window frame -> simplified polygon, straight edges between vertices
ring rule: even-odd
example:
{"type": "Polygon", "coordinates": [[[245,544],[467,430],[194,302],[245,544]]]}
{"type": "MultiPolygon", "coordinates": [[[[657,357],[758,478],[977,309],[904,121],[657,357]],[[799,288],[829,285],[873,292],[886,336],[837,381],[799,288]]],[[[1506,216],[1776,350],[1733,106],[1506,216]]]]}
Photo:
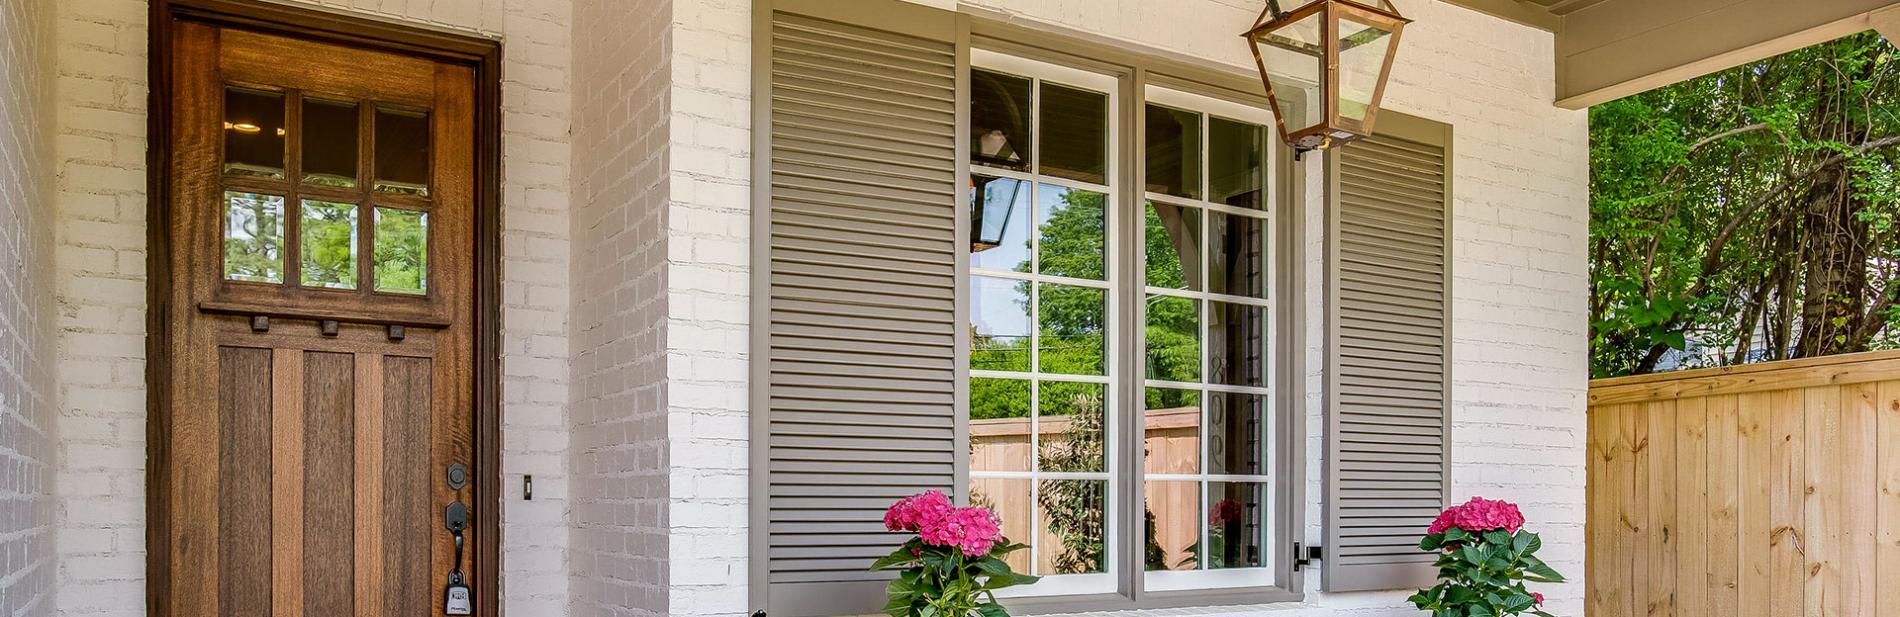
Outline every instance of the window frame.
{"type": "MultiPolygon", "coordinates": [[[[1265,567],[1242,570],[1263,579],[1152,589],[1140,561],[1145,529],[1137,525],[1110,525],[1108,556],[1116,584],[1112,592],[1073,595],[1045,593],[1037,588],[1012,594],[1007,602],[1014,613],[1029,614],[1276,603],[1302,601],[1308,575],[1293,564],[1294,546],[1314,543],[1307,525],[1309,476],[1305,424],[1312,405],[1307,401],[1309,350],[1306,344],[1306,256],[1315,254],[1305,246],[1307,182],[1322,172],[1319,156],[1299,162],[1278,138],[1270,138],[1266,173],[1269,193],[1263,206],[1270,224],[1268,282],[1270,341],[1269,395],[1274,415],[1270,424],[1269,481],[1265,567]]],[[[969,23],[972,58],[995,54],[1112,76],[1118,84],[1111,108],[1111,131],[1123,136],[1109,144],[1113,211],[1106,213],[1111,221],[1141,215],[1147,201],[1144,112],[1149,101],[1148,87],[1155,86],[1272,115],[1271,102],[1258,89],[1257,75],[1152,50],[1132,49],[1130,44],[1013,23],[978,10],[969,23]]],[[[1122,407],[1109,431],[1121,456],[1111,455],[1110,518],[1116,521],[1143,520],[1142,431],[1131,430],[1128,409],[1144,398],[1145,368],[1139,354],[1123,353],[1111,358],[1123,378],[1110,398],[1122,407]]],[[[1112,320],[1121,349],[1145,349],[1141,303],[1145,290],[1110,297],[1112,320]]],[[[1129,222],[1111,233],[1111,269],[1127,277],[1146,276],[1140,226],[1129,222]]],[[[997,175],[965,158],[959,162],[961,174],[997,175]]],[[[1207,116],[1248,119],[1212,109],[1189,107],[1207,116]]],[[[968,475],[958,478],[960,494],[969,488],[968,475]]],[[[958,421],[967,435],[967,405],[958,421]]],[[[1010,71],[972,61],[971,66],[1010,71]]]]}
{"type": "MultiPolygon", "coordinates": [[[[1027,121],[1032,128],[1026,172],[975,163],[966,155],[959,163],[964,177],[986,176],[1028,183],[1030,188],[1027,238],[1031,244],[1029,273],[974,266],[966,250],[962,256],[965,284],[973,286],[977,277],[1033,284],[1028,309],[1031,342],[1028,371],[984,370],[962,367],[966,379],[1003,379],[1025,381],[1030,385],[1030,469],[1026,471],[981,471],[966,463],[967,476],[959,479],[958,499],[967,503],[975,479],[1025,480],[1030,483],[1030,537],[1018,537],[1011,540],[1031,545],[1028,558],[1033,566],[1041,561],[1037,535],[1040,510],[1035,499],[1043,480],[1104,481],[1106,563],[1101,573],[1047,575],[1037,585],[1000,590],[998,597],[1066,596],[1114,592],[1121,562],[1115,555],[1111,541],[1125,521],[1115,504],[1122,495],[1117,478],[1125,473],[1120,435],[1124,424],[1118,416],[1128,375],[1116,359],[1129,349],[1122,325],[1130,316],[1115,299],[1132,283],[1130,273],[1113,256],[1127,227],[1122,202],[1126,192],[1119,173],[1127,164],[1115,146],[1126,138],[1117,120],[1126,104],[1116,77],[973,47],[970,51],[969,71],[982,70],[1031,79],[1031,107],[1027,121]],[[1106,120],[1105,183],[1099,184],[1044,173],[1041,167],[1045,144],[1041,113],[1044,83],[1102,93],[1107,99],[1106,120]],[[1041,385],[1050,382],[1081,383],[1104,385],[1104,469],[1100,472],[1054,472],[1039,470],[1041,385]],[[1041,286],[1052,284],[1102,290],[1105,300],[1103,375],[1097,376],[1043,372],[1041,368],[1041,286]],[[1038,230],[1044,186],[1104,194],[1104,243],[1108,250],[1103,262],[1104,280],[1093,280],[1042,273],[1042,238],[1038,230]]],[[[968,435],[969,408],[966,400],[959,419],[962,431],[968,435]]],[[[969,310],[973,324],[976,308],[972,300],[969,310]]],[[[968,208],[977,207],[974,195],[968,208]]]]}

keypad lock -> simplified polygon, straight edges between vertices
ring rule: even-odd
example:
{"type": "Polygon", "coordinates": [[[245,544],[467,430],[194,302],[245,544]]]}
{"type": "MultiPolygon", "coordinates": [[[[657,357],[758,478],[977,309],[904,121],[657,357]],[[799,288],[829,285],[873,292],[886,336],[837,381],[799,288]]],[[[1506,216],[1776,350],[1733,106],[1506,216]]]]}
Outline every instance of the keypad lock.
{"type": "Polygon", "coordinates": [[[461,502],[457,501],[450,504],[445,511],[444,527],[451,533],[454,544],[454,559],[447,581],[443,611],[445,615],[472,615],[472,594],[461,567],[465,541],[464,533],[469,525],[469,511],[461,502]]]}

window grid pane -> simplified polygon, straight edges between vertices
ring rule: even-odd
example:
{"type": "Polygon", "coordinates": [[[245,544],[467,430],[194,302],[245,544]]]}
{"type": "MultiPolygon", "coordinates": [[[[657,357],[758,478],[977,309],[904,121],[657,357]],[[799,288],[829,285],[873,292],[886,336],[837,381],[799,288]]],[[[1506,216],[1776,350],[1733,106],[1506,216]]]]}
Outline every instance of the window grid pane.
{"type": "Polygon", "coordinates": [[[1264,567],[1269,481],[1266,461],[1271,413],[1270,381],[1272,312],[1265,300],[1272,281],[1267,265],[1271,221],[1261,207],[1263,200],[1265,150],[1247,154],[1246,147],[1266,147],[1251,137],[1264,127],[1149,104],[1146,112],[1151,136],[1159,123],[1180,128],[1144,152],[1151,175],[1160,164],[1163,177],[1150,176],[1147,190],[1158,195],[1145,209],[1143,286],[1147,291],[1146,341],[1147,413],[1143,420],[1145,456],[1166,458],[1146,461],[1142,468],[1150,495],[1144,505],[1155,526],[1144,559],[1147,571],[1264,567]],[[1181,413],[1163,406],[1192,404],[1191,446],[1177,444],[1181,413]],[[1221,160],[1209,160],[1217,149],[1221,160]]]}
{"type": "Polygon", "coordinates": [[[1108,472],[1115,454],[1109,438],[1116,420],[1115,373],[1111,359],[1111,308],[1116,286],[1111,270],[1110,218],[1115,206],[1108,176],[1111,137],[1106,118],[1108,95],[980,69],[973,72],[972,150],[971,271],[970,440],[971,502],[996,508],[1009,538],[1032,545],[1009,560],[1016,570],[1052,576],[1108,573],[1109,501],[1114,493],[1108,472]],[[1041,117],[1050,93],[1069,97],[1053,110],[1068,114],[1061,118],[1041,117]],[[1081,124],[1100,125],[1092,131],[1079,131],[1081,124]],[[1020,125],[1011,109],[1022,109],[1020,125]]]}

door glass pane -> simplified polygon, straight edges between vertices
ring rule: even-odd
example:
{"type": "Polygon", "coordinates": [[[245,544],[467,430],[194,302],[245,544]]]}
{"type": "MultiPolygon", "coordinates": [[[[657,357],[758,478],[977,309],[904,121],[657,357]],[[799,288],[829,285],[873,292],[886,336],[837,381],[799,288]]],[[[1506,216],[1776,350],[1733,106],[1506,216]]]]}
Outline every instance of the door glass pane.
{"type": "Polygon", "coordinates": [[[1097,184],[1106,184],[1107,140],[1107,95],[1044,82],[1041,89],[1040,126],[1042,140],[1040,173],[1097,184]]]}
{"type": "Polygon", "coordinates": [[[1264,485],[1259,483],[1210,482],[1208,486],[1207,547],[1205,557],[1208,569],[1262,567],[1263,528],[1261,515],[1266,505],[1264,485]]]}
{"type": "Polygon", "coordinates": [[[1197,382],[1201,375],[1199,302],[1193,299],[1149,294],[1146,305],[1147,316],[1145,333],[1147,377],[1158,381],[1197,382]]]}
{"type": "Polygon", "coordinates": [[[1208,228],[1211,244],[1208,282],[1211,292],[1256,298],[1266,298],[1268,278],[1265,273],[1268,225],[1266,219],[1211,211],[1208,228]]]}
{"type": "Polygon", "coordinates": [[[283,283],[284,198],[280,196],[230,191],[224,193],[225,214],[223,274],[226,280],[278,283],[283,283]]]}
{"type": "Polygon", "coordinates": [[[348,188],[356,187],[359,130],[357,104],[349,102],[335,102],[304,98],[302,113],[302,175],[305,183],[348,188]]]}
{"type": "Polygon", "coordinates": [[[1201,432],[1201,391],[1195,390],[1165,388],[1145,388],[1144,428],[1145,472],[1152,474],[1193,474],[1199,472],[1201,432]]]}
{"type": "Polygon", "coordinates": [[[1144,551],[1144,569],[1149,571],[1168,570],[1194,570],[1199,568],[1200,538],[1201,483],[1197,481],[1151,481],[1144,482],[1148,543],[1144,551]]]}
{"type": "Polygon", "coordinates": [[[972,378],[970,384],[969,434],[971,453],[970,469],[974,471],[1030,471],[1032,445],[1031,434],[1031,389],[1029,381],[1016,379],[972,378]]]}
{"type": "Polygon", "coordinates": [[[1259,209],[1264,203],[1266,141],[1267,133],[1263,126],[1212,117],[1209,121],[1209,201],[1233,206],[1259,209]]]}
{"type": "Polygon", "coordinates": [[[1035,574],[1040,575],[1092,573],[1106,571],[1106,480],[1040,480],[1037,486],[1037,502],[1041,507],[1037,521],[1037,549],[1039,556],[1035,574]]]}
{"type": "Polygon", "coordinates": [[[1029,117],[1031,112],[1031,79],[980,69],[971,69],[970,151],[973,163],[1021,171],[1027,171],[1032,149],[1029,117]]]}
{"type": "Polygon", "coordinates": [[[301,273],[303,286],[342,289],[356,289],[356,256],[358,248],[357,219],[357,208],[354,204],[305,199],[301,204],[301,273]]]}
{"type": "Polygon", "coordinates": [[[280,93],[231,87],[225,89],[223,129],[224,139],[224,173],[233,175],[283,178],[285,153],[285,109],[284,96],[280,93]]]}
{"type": "Polygon", "coordinates": [[[1040,239],[1039,267],[1042,274],[1094,280],[1105,280],[1106,231],[1105,204],[1106,196],[1100,193],[1044,184],[1038,186],[1038,224],[1040,239]]]}
{"type": "Polygon", "coordinates": [[[1195,199],[1201,196],[1201,116],[1197,113],[1177,110],[1152,104],[1146,107],[1146,191],[1195,199]]]}
{"type": "Polygon", "coordinates": [[[374,211],[375,220],[374,287],[376,291],[412,294],[424,294],[427,290],[427,256],[428,216],[426,212],[393,208],[377,207],[374,211]]]}
{"type": "Polygon", "coordinates": [[[1144,236],[1147,286],[1175,289],[1201,290],[1202,210],[1195,208],[1149,202],[1146,209],[1144,236]]]}
{"type": "Polygon", "coordinates": [[[1049,472],[1106,472],[1105,414],[1107,399],[1106,384],[1044,381],[1039,384],[1038,405],[1039,436],[1038,469],[1049,472]]]}
{"type": "Polygon", "coordinates": [[[427,112],[380,108],[376,112],[375,131],[375,165],[376,177],[375,190],[380,191],[425,196],[429,195],[429,176],[431,168],[431,144],[429,129],[429,116],[427,112]]]}
{"type": "Polygon", "coordinates": [[[1029,230],[1031,183],[1021,180],[973,175],[972,228],[976,236],[972,239],[971,264],[972,268],[1025,272],[1031,269],[1029,230]]]}
{"type": "Polygon", "coordinates": [[[1030,297],[1032,282],[986,277],[971,277],[971,343],[970,368],[977,370],[1029,371],[1029,349],[1031,344],[1030,297]]]}
{"type": "Polygon", "coordinates": [[[1038,287],[1040,337],[1038,355],[1040,373],[1105,375],[1105,330],[1107,311],[1106,291],[1098,288],[1042,283],[1038,287]]]}

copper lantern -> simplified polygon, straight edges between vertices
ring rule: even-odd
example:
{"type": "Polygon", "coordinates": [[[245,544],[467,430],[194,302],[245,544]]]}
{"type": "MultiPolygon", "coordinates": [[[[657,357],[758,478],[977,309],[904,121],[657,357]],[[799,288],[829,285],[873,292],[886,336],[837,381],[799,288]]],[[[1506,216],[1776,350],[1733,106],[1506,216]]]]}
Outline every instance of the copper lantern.
{"type": "Polygon", "coordinates": [[[1267,0],[1268,4],[1252,28],[1242,35],[1248,40],[1263,81],[1273,105],[1281,137],[1298,152],[1339,146],[1370,135],[1403,26],[1411,21],[1399,15],[1388,0],[1378,0],[1377,6],[1350,0],[1313,0],[1291,10],[1281,10],[1281,0],[1267,0]]]}

